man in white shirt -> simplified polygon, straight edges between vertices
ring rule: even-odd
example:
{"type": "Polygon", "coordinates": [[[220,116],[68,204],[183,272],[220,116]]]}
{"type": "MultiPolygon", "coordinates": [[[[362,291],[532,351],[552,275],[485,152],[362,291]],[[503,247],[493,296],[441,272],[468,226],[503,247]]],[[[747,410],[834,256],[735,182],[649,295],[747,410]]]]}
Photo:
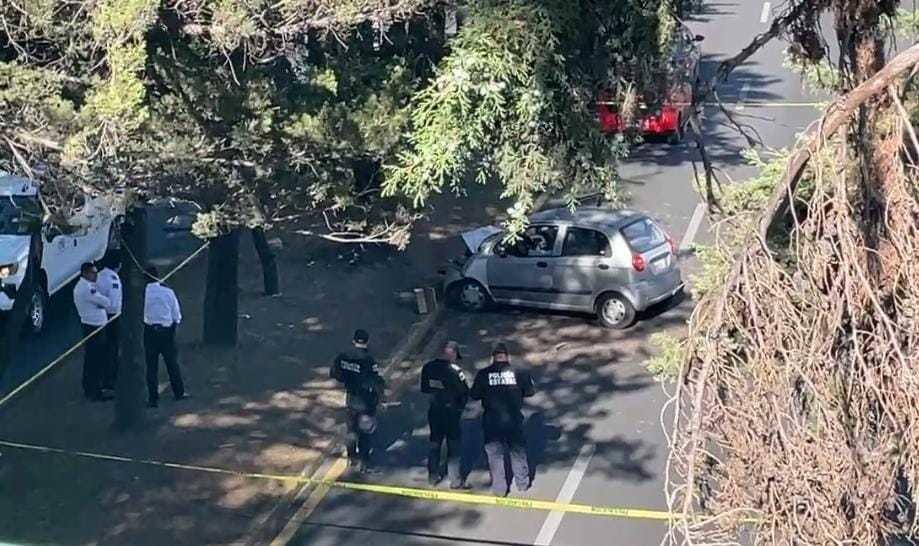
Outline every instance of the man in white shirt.
{"type": "Polygon", "coordinates": [[[149,266],[146,271],[152,279],[146,284],[144,307],[144,341],[147,371],[148,407],[153,408],[158,407],[158,389],[159,355],[163,356],[175,400],[182,400],[190,396],[185,392],[180,369],[177,360],[177,350],[175,340],[175,331],[182,318],[179,303],[173,290],[163,285],[158,279],[158,273],[155,267],[149,266]]]}
{"type": "MultiPolygon", "coordinates": [[[[96,285],[97,271],[93,263],[84,263],[81,267],[81,277],[75,286],[73,294],[75,306],[80,317],[84,339],[105,325],[107,321],[106,311],[110,305],[110,300],[100,293],[96,285]]],[[[102,382],[105,363],[107,359],[106,344],[102,331],[88,338],[85,344],[82,383],[84,394],[90,401],[100,401],[111,400],[111,395],[102,393],[102,382]]]]}
{"type": "Polygon", "coordinates": [[[122,285],[118,274],[121,264],[120,256],[114,251],[108,251],[100,262],[101,267],[96,284],[99,292],[109,300],[110,304],[106,310],[108,321],[104,332],[108,357],[102,377],[102,389],[107,390],[114,390],[120,359],[120,316],[122,309],[122,285]]]}

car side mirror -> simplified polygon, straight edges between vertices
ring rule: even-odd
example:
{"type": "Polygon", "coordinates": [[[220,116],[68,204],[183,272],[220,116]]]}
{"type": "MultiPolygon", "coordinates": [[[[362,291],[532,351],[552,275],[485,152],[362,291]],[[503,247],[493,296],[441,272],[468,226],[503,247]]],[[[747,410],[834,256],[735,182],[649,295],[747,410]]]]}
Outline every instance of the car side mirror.
{"type": "Polygon", "coordinates": [[[698,34],[694,36],[693,41],[696,42],[701,42],[705,40],[705,36],[701,35],[698,34]]]}

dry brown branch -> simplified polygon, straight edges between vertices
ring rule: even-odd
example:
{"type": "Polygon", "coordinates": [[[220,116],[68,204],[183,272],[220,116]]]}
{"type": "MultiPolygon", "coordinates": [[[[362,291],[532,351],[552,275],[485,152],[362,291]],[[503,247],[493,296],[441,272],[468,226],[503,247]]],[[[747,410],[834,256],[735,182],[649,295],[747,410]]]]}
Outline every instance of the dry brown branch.
{"type": "Polygon", "coordinates": [[[919,176],[903,165],[900,152],[905,138],[901,112],[877,100],[919,63],[918,44],[907,50],[827,109],[814,134],[791,156],[784,174],[769,199],[761,221],[735,259],[722,291],[701,301],[692,315],[689,350],[672,403],[675,411],[668,472],[668,505],[684,517],[672,523],[669,540],[686,544],[880,544],[895,535],[916,537],[919,525],[915,510],[919,495],[919,372],[915,364],[919,351],[919,203],[915,192],[919,176]],[[758,528],[742,542],[743,517],[759,516],[758,528]],[[869,103],[875,115],[859,119],[869,103]]]}

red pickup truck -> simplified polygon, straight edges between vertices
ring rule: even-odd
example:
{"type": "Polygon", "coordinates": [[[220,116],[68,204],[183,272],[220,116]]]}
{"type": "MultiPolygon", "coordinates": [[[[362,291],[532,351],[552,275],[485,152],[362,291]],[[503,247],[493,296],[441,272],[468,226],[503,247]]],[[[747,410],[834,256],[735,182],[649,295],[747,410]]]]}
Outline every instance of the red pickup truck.
{"type": "Polygon", "coordinates": [[[684,28],[677,32],[672,48],[671,58],[664,71],[665,83],[663,92],[657,107],[651,107],[645,103],[640,103],[636,114],[630,122],[626,122],[620,114],[619,105],[613,98],[613,93],[607,92],[601,93],[596,104],[596,110],[601,132],[608,134],[632,132],[645,136],[666,137],[670,143],[678,143],[682,138],[686,115],[691,101],[693,85],[698,77],[700,53],[695,44],[705,38],[699,35],[692,35],[684,28]]]}

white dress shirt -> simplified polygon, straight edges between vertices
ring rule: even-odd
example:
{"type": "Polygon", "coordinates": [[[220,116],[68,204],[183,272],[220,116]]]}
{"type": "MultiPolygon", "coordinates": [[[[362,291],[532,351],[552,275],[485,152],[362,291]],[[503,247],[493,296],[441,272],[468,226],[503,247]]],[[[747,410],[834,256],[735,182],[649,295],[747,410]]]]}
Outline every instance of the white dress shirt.
{"type": "Polygon", "coordinates": [[[98,273],[96,284],[99,291],[102,295],[109,299],[110,303],[106,311],[109,316],[115,315],[121,313],[123,300],[121,283],[118,274],[113,269],[105,268],[98,273]]]}
{"type": "Polygon", "coordinates": [[[82,323],[86,325],[95,326],[103,326],[107,321],[106,309],[110,306],[110,300],[100,293],[95,284],[81,277],[74,288],[73,296],[75,305],[82,323]]]}
{"type": "Polygon", "coordinates": [[[159,325],[167,327],[180,323],[182,318],[179,303],[173,290],[165,286],[158,282],[151,282],[146,285],[145,293],[144,312],[144,323],[148,325],[159,325]]]}

